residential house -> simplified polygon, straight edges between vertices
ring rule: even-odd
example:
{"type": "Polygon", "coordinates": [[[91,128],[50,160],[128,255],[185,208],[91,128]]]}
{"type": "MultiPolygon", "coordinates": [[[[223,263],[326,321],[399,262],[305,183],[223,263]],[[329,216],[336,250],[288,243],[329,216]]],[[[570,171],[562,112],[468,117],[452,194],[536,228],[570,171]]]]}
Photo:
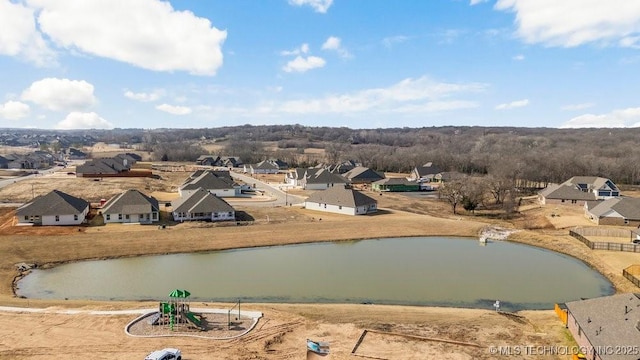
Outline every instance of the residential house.
{"type": "Polygon", "coordinates": [[[336,186],[343,187],[350,182],[344,177],[338,174],[333,173],[326,169],[314,169],[315,171],[309,171],[303,185],[303,189],[308,190],[324,190],[336,186]]]}
{"type": "Polygon", "coordinates": [[[537,194],[540,204],[574,204],[584,206],[587,201],[603,200],[620,196],[620,192],[618,188],[610,179],[592,176],[575,176],[561,184],[551,184],[537,194]]]}
{"type": "Polygon", "coordinates": [[[220,161],[220,157],[218,156],[206,155],[200,155],[196,160],[196,165],[207,166],[218,166],[221,164],[220,161]]]}
{"type": "Polygon", "coordinates": [[[4,156],[0,156],[0,168],[3,169],[7,169],[10,161],[5,157],[4,156]]]}
{"type": "Polygon", "coordinates": [[[286,184],[298,187],[304,187],[307,178],[316,172],[320,170],[316,168],[295,168],[287,172],[285,176],[285,182],[286,184]]]}
{"type": "Polygon", "coordinates": [[[54,190],[45,195],[37,197],[30,202],[23,205],[16,210],[16,216],[18,224],[55,225],[78,225],[84,222],[90,207],[88,202],[84,200],[70,195],[58,190],[54,190]]]}
{"type": "Polygon", "coordinates": [[[305,208],[311,210],[328,212],[349,215],[362,215],[377,212],[377,201],[374,199],[360,192],[348,187],[334,186],[322,191],[318,191],[310,195],[305,202],[305,208]]]}
{"type": "Polygon", "coordinates": [[[283,161],[279,159],[269,159],[267,161],[274,165],[278,167],[279,170],[288,170],[289,168],[289,167],[288,163],[283,161]]]}
{"type": "Polygon", "coordinates": [[[343,174],[359,166],[361,166],[361,164],[355,161],[351,160],[348,160],[334,166],[328,166],[329,170],[334,173],[341,174],[343,174]]]}
{"type": "Polygon", "coordinates": [[[279,167],[270,162],[265,160],[256,164],[244,165],[244,172],[254,174],[277,174],[279,171],[279,167]]]}
{"type": "Polygon", "coordinates": [[[224,156],[220,157],[221,166],[223,166],[229,168],[229,169],[241,167],[243,164],[240,158],[232,156],[224,156]]]}
{"type": "Polygon", "coordinates": [[[429,182],[433,181],[436,175],[442,173],[442,170],[436,166],[435,167],[431,161],[421,166],[416,166],[412,171],[409,178],[416,181],[421,182],[429,182]]]}
{"type": "Polygon", "coordinates": [[[172,201],[172,213],[174,221],[216,221],[235,220],[235,209],[225,201],[204,189],[201,188],[194,191],[189,191],[176,200],[172,201]]]}
{"type": "Polygon", "coordinates": [[[88,161],[76,167],[76,177],[97,177],[107,175],[116,175],[130,170],[123,159],[105,158],[103,159],[97,159],[88,161]]]}
{"type": "Polygon", "coordinates": [[[80,150],[73,148],[69,148],[67,152],[68,155],[67,156],[69,160],[74,160],[85,159],[87,158],[87,154],[80,150]]]}
{"type": "Polygon", "coordinates": [[[241,189],[239,185],[235,183],[227,171],[198,171],[193,174],[194,176],[186,180],[184,184],[180,186],[178,191],[181,196],[190,191],[194,191],[202,188],[219,197],[232,197],[240,195],[241,189]]]}
{"type": "Polygon", "coordinates": [[[619,197],[600,201],[588,201],[585,205],[585,215],[594,222],[599,225],[615,225],[640,226],[640,198],[619,197]]]}
{"type": "Polygon", "coordinates": [[[360,166],[353,169],[347,172],[342,175],[352,184],[370,184],[374,182],[385,178],[384,174],[373,170],[369,168],[360,166]]]}
{"type": "Polygon", "coordinates": [[[588,360],[639,360],[638,347],[640,343],[640,294],[625,293],[603,297],[569,302],[565,303],[567,310],[567,327],[578,345],[588,360]],[[630,350],[623,352],[624,348],[630,350]]]}
{"type": "Polygon", "coordinates": [[[160,213],[158,201],[154,198],[146,195],[137,190],[131,189],[111,198],[102,208],[101,212],[105,223],[143,223],[147,224],[159,221],[159,215],[160,213]]]}
{"type": "Polygon", "coordinates": [[[386,178],[372,183],[372,191],[391,192],[402,192],[421,191],[421,184],[416,181],[407,180],[406,178],[386,178]]]}

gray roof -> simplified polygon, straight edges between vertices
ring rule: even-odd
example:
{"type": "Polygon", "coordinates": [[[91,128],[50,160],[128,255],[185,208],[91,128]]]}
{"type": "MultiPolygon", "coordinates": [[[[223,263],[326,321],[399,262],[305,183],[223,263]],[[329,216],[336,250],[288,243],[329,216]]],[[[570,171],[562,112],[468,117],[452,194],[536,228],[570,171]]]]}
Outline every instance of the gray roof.
{"type": "Polygon", "coordinates": [[[385,178],[384,174],[379,173],[369,168],[365,167],[357,167],[343,174],[343,176],[353,182],[362,181],[367,182],[371,182],[379,180],[385,178]]]}
{"type": "Polygon", "coordinates": [[[441,169],[437,167],[432,165],[432,163],[427,163],[423,165],[415,167],[414,171],[416,172],[419,177],[426,177],[430,175],[434,175],[442,172],[442,170],[441,169]]]}
{"type": "Polygon", "coordinates": [[[236,210],[224,200],[212,194],[208,191],[202,188],[197,189],[197,190],[189,192],[182,197],[173,201],[172,202],[173,212],[196,213],[229,212],[233,212],[236,210]]]}
{"type": "Polygon", "coordinates": [[[224,177],[218,177],[214,172],[206,171],[201,173],[198,177],[189,180],[179,189],[184,190],[195,190],[199,188],[203,188],[209,190],[233,189],[233,182],[230,178],[224,177]]]}
{"type": "MultiPolygon", "coordinates": [[[[640,299],[638,294],[628,293],[570,302],[566,303],[567,308],[577,321],[584,334],[595,348],[610,346],[620,347],[624,346],[637,347],[640,343],[640,299]]],[[[625,356],[617,354],[613,355],[601,354],[602,359],[638,360],[639,354],[625,356]]]]}
{"type": "Polygon", "coordinates": [[[279,167],[276,165],[270,162],[265,160],[266,161],[262,161],[256,164],[251,165],[251,168],[256,169],[276,170],[279,170],[279,167]]]}
{"type": "Polygon", "coordinates": [[[609,179],[601,177],[591,176],[574,176],[568,180],[563,183],[563,185],[568,185],[581,186],[585,187],[590,190],[597,189],[606,188],[610,188],[613,190],[618,190],[617,186],[609,179]]]}
{"type": "Polygon", "coordinates": [[[105,214],[145,214],[159,211],[158,201],[154,198],[146,195],[135,189],[130,189],[112,198],[103,206],[102,213],[105,214]]]}
{"type": "Polygon", "coordinates": [[[340,175],[333,173],[326,169],[317,169],[306,181],[307,184],[346,184],[349,182],[347,179],[340,175]]]}
{"type": "Polygon", "coordinates": [[[78,198],[57,190],[54,190],[45,195],[37,197],[32,201],[22,206],[16,210],[16,216],[39,216],[64,215],[81,214],[89,205],[88,201],[78,198]]]}
{"type": "Polygon", "coordinates": [[[379,180],[374,182],[374,184],[383,185],[416,185],[418,184],[414,181],[407,180],[406,178],[384,178],[386,179],[379,180]]]}
{"type": "Polygon", "coordinates": [[[365,206],[363,205],[377,204],[376,200],[360,192],[350,188],[346,188],[342,186],[335,186],[321,191],[315,192],[308,197],[306,201],[310,202],[333,205],[350,207],[365,206]]]}
{"type": "Polygon", "coordinates": [[[538,193],[548,199],[570,200],[591,201],[596,200],[596,195],[592,192],[588,192],[582,191],[578,189],[573,185],[557,184],[551,184],[547,187],[538,193]]]}
{"type": "Polygon", "coordinates": [[[621,215],[624,218],[630,220],[640,220],[640,198],[622,197],[624,198],[613,198],[593,203],[588,203],[588,209],[591,214],[600,218],[610,211],[614,211],[621,215]]]}

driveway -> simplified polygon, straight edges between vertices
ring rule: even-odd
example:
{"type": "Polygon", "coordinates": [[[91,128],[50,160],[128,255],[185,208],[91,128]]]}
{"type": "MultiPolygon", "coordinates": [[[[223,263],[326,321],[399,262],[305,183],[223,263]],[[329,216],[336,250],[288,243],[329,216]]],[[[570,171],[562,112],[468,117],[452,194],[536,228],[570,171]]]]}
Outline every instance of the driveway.
{"type": "Polygon", "coordinates": [[[252,177],[248,175],[235,172],[231,172],[231,176],[236,179],[252,186],[255,184],[255,189],[262,192],[266,195],[270,196],[275,200],[266,202],[254,202],[248,201],[242,203],[251,206],[266,206],[270,207],[279,206],[285,206],[298,205],[304,203],[304,198],[294,195],[288,194],[286,190],[287,190],[289,186],[285,184],[269,184],[252,177]]]}

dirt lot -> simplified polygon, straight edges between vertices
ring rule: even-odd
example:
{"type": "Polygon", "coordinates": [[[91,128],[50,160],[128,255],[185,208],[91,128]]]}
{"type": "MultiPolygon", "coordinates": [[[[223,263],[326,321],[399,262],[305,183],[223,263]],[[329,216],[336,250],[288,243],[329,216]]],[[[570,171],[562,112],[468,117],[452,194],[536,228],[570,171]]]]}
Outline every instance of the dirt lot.
{"type": "MultiPolygon", "coordinates": [[[[153,348],[172,346],[180,347],[188,359],[298,359],[305,356],[305,338],[330,341],[332,353],[330,359],[352,358],[351,352],[365,329],[380,331],[368,333],[356,350],[356,355],[382,359],[424,359],[428,354],[447,359],[494,359],[490,346],[572,345],[565,330],[552,311],[524,311],[515,315],[501,314],[488,310],[366,305],[245,304],[247,310],[262,311],[265,315],[255,330],[240,340],[218,341],[189,338],[144,339],[127,337],[121,329],[134,317],[119,315],[105,316],[55,313],[39,314],[0,312],[0,359],[45,359],[54,354],[63,354],[69,359],[141,358],[153,348]],[[452,344],[438,340],[451,340],[473,344],[452,344]]],[[[221,226],[210,224],[172,224],[162,231],[157,226],[29,227],[12,227],[12,209],[0,208],[0,305],[23,307],[99,309],[130,309],[152,307],[157,304],[130,302],[48,301],[14,298],[11,285],[17,273],[15,264],[23,262],[46,266],[62,262],[150,254],[160,254],[360,238],[442,235],[475,236],[488,224],[523,230],[512,235],[511,240],[556,250],[584,260],[608,277],[619,291],[638,291],[633,285],[621,276],[621,266],[631,263],[640,263],[640,254],[593,251],[567,235],[567,228],[581,222],[576,208],[545,209],[531,204],[513,219],[503,220],[490,213],[452,215],[448,204],[427,198],[408,198],[400,194],[368,193],[379,201],[380,212],[376,215],[355,217],[314,212],[294,207],[237,208],[255,220],[251,226],[221,226]],[[561,215],[552,217],[550,211],[561,215]]],[[[44,193],[54,188],[79,196],[92,196],[98,200],[132,187],[167,200],[188,173],[161,173],[161,179],[108,179],[98,182],[59,175],[52,184],[44,177],[15,184],[0,190],[0,198],[29,201],[32,187],[44,193]]],[[[229,304],[206,304],[226,308],[229,304]]],[[[510,356],[514,359],[527,357],[510,356]]]]}

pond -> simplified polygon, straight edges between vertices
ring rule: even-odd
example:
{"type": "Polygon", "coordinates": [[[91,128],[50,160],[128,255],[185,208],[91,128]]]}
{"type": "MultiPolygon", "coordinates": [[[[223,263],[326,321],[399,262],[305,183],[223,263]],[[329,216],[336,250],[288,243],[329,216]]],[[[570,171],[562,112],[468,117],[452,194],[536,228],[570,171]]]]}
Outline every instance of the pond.
{"type": "Polygon", "coordinates": [[[613,294],[614,288],[606,278],[579,260],[562,254],[526,245],[496,241],[481,247],[476,239],[445,237],[415,237],[307,244],[220,251],[205,253],[151,256],[71,263],[44,270],[38,268],[18,282],[18,295],[31,298],[117,300],[164,300],[172,289],[188,289],[193,300],[212,301],[275,302],[296,303],[363,303],[467,307],[492,309],[495,301],[500,300],[502,310],[551,309],[554,303],[613,294]]]}

